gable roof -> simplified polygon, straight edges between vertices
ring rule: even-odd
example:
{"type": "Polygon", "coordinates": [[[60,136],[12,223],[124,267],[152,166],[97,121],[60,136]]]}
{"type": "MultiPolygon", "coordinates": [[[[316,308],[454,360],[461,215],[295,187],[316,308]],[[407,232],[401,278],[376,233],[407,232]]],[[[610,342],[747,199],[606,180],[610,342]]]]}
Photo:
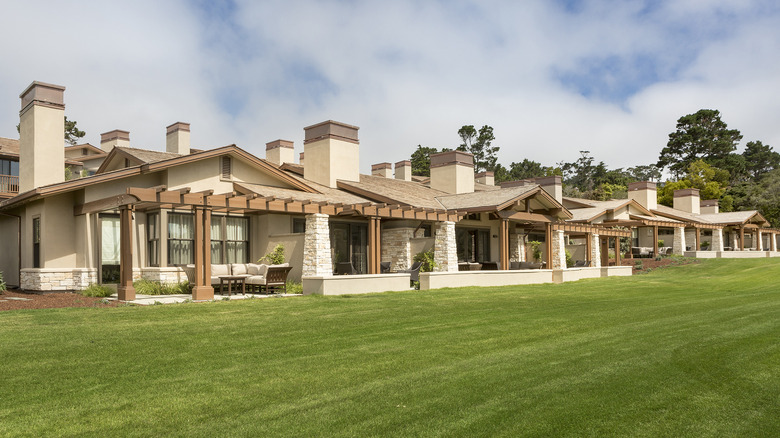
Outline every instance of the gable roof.
{"type": "Polygon", "coordinates": [[[94,155],[108,155],[105,151],[88,143],[66,146],[65,150],[69,151],[74,150],[87,150],[91,151],[95,153],[94,155]]]}
{"type": "Polygon", "coordinates": [[[101,173],[106,172],[108,168],[119,159],[126,159],[133,165],[140,165],[162,161],[184,156],[180,154],[165,152],[118,146],[113,148],[108,154],[104,161],[95,173],[101,173]]]}
{"type": "Polygon", "coordinates": [[[436,198],[447,194],[447,193],[427,187],[415,182],[361,174],[359,182],[338,180],[336,187],[379,202],[437,209],[445,208],[436,198]]]}
{"type": "Polygon", "coordinates": [[[18,156],[20,152],[19,145],[19,140],[15,139],[0,137],[0,155],[5,155],[18,156]]]}
{"type": "Polygon", "coordinates": [[[566,203],[578,205],[590,205],[589,207],[577,208],[570,208],[573,215],[573,221],[579,221],[590,222],[612,211],[620,209],[624,207],[629,207],[629,215],[630,213],[630,208],[634,208],[644,215],[650,217],[655,215],[636,201],[629,199],[613,199],[605,201],[581,200],[577,198],[565,198],[566,203]],[[587,201],[587,204],[581,201],[587,201]]]}

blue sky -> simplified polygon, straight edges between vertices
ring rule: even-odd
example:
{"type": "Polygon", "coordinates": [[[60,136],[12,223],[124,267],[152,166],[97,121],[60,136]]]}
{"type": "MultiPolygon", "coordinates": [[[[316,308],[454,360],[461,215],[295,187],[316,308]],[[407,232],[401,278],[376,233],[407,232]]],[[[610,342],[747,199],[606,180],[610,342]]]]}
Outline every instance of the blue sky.
{"type": "Polygon", "coordinates": [[[295,1],[91,1],[78,8],[55,1],[1,1],[0,34],[4,66],[0,71],[0,136],[14,137],[19,107],[18,95],[33,79],[66,86],[66,113],[87,131],[86,141],[98,145],[100,132],[129,129],[133,146],[163,150],[165,126],[177,121],[191,122],[193,147],[214,147],[234,143],[262,157],[265,143],[280,138],[292,140],[302,152],[303,127],[331,118],[360,127],[362,171],[369,172],[371,163],[407,159],[418,144],[438,148],[458,145],[457,129],[464,124],[493,125],[501,163],[531,159],[547,164],[577,160],[579,150],[590,150],[596,159],[618,167],[655,162],[678,118],[702,108],[718,108],[729,126],[743,131],[745,142],[758,139],[779,149],[780,76],[780,9],[774,1],[696,0],[632,2],[604,1],[295,1]],[[25,17],[38,17],[33,28],[25,17]]]}

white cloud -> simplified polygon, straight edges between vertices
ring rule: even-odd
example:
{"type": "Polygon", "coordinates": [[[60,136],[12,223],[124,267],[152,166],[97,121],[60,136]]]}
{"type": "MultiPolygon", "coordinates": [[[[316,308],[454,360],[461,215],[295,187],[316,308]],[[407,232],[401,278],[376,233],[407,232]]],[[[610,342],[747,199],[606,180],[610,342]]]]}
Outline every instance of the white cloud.
{"type": "Polygon", "coordinates": [[[360,126],[362,168],[367,172],[371,163],[407,159],[416,146],[451,147],[458,144],[457,130],[462,124],[493,125],[503,164],[528,158],[548,164],[575,160],[582,148],[614,168],[654,162],[679,117],[705,107],[720,109],[727,124],[744,132],[746,140],[759,139],[780,149],[780,130],[774,120],[778,107],[778,10],[771,3],[675,1],[652,7],[634,2],[587,2],[574,13],[542,0],[521,2],[237,2],[232,16],[219,11],[204,12],[188,2],[95,2],[79,8],[57,2],[24,2],[5,7],[15,13],[0,16],[0,53],[6,62],[0,73],[0,136],[14,136],[19,107],[18,94],[34,79],[65,85],[67,111],[88,133],[87,141],[97,144],[101,131],[129,129],[134,146],[163,149],[165,126],[179,120],[192,123],[194,146],[219,146],[233,142],[262,157],[264,143],[278,138],[292,139],[302,151],[303,127],[330,118],[360,126]],[[579,95],[577,86],[635,90],[635,94],[612,100],[579,95]],[[564,86],[555,74],[570,73],[572,82],[564,86]],[[620,70],[610,70],[609,60],[621,61],[620,70]],[[650,60],[652,65],[634,64],[634,59],[650,60]]]}

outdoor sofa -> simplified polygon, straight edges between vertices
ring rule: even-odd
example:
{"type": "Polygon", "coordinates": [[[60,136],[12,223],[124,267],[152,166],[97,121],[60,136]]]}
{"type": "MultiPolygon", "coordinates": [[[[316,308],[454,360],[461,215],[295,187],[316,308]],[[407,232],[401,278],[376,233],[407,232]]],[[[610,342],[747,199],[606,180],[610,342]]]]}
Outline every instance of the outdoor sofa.
{"type": "MultiPolygon", "coordinates": [[[[258,290],[256,291],[279,289],[286,291],[286,279],[289,272],[292,269],[288,263],[273,265],[248,263],[246,264],[211,264],[211,278],[210,282],[212,286],[221,286],[221,282],[220,277],[242,277],[248,290],[258,290]]],[[[190,264],[183,267],[190,283],[194,284],[195,270],[194,265],[190,264]]]]}

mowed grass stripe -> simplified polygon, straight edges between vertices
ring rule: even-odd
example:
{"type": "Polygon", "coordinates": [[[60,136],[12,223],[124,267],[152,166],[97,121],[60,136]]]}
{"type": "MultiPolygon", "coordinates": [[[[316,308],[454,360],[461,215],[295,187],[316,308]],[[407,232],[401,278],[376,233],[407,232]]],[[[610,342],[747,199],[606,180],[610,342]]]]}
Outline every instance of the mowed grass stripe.
{"type": "Polygon", "coordinates": [[[345,297],[312,297],[110,309],[67,309],[0,313],[0,388],[0,435],[152,435],[399,436],[441,435],[458,436],[576,435],[581,436],[780,436],[780,331],[779,262],[774,260],[712,260],[635,277],[589,280],[559,285],[451,289],[345,297]]]}

